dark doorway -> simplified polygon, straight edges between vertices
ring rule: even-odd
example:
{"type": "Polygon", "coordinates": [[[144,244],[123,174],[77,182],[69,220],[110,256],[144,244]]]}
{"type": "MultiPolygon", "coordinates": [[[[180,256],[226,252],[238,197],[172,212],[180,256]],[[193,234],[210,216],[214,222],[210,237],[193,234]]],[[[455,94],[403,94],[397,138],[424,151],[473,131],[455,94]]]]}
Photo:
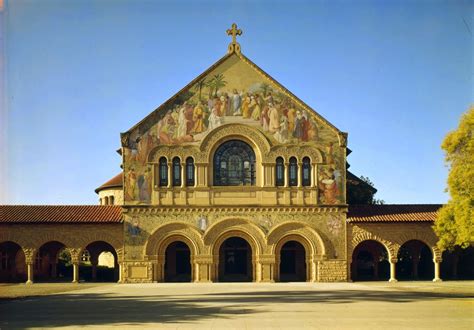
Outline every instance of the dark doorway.
{"type": "Polygon", "coordinates": [[[380,242],[369,240],[361,243],[355,248],[352,256],[351,273],[351,277],[353,281],[377,281],[381,280],[385,281],[389,279],[390,267],[388,259],[388,253],[385,247],[380,242]]]}
{"type": "Polygon", "coordinates": [[[432,280],[434,277],[434,269],[433,256],[430,248],[424,243],[418,240],[412,240],[403,244],[400,248],[398,254],[398,259],[396,269],[397,279],[402,280],[432,280]]]}
{"type": "Polygon", "coordinates": [[[231,237],[224,241],[219,250],[219,281],[224,282],[249,282],[253,280],[252,263],[252,251],[250,246],[246,240],[238,237],[231,237]]]}
{"type": "Polygon", "coordinates": [[[9,241],[0,243],[0,282],[24,282],[26,279],[26,269],[25,256],[23,251],[21,247],[17,244],[13,242],[9,241]]]}
{"type": "Polygon", "coordinates": [[[177,241],[172,243],[167,247],[165,255],[165,277],[164,275],[165,282],[191,282],[191,270],[190,249],[185,243],[180,241],[177,241]]]}
{"type": "Polygon", "coordinates": [[[279,278],[281,282],[298,281],[306,281],[306,254],[303,245],[296,241],[287,241],[282,247],[280,253],[280,276],[279,278]]]}

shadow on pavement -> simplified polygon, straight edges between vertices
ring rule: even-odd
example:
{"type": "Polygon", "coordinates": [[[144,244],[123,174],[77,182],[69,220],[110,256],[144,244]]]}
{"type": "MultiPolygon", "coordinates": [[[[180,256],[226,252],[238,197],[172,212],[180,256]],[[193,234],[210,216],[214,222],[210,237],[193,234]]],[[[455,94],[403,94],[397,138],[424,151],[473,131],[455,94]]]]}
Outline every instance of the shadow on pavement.
{"type": "Polygon", "coordinates": [[[156,295],[132,296],[103,293],[99,294],[91,293],[74,293],[22,299],[21,300],[0,302],[0,328],[21,327],[48,327],[94,325],[112,325],[116,324],[127,325],[153,323],[188,323],[208,320],[212,318],[231,318],[235,315],[266,312],[265,308],[274,304],[291,304],[295,303],[316,304],[347,304],[359,302],[374,302],[405,303],[419,301],[450,299],[473,299],[473,294],[450,293],[346,290],[337,291],[266,291],[195,294],[181,295],[156,295]]]}

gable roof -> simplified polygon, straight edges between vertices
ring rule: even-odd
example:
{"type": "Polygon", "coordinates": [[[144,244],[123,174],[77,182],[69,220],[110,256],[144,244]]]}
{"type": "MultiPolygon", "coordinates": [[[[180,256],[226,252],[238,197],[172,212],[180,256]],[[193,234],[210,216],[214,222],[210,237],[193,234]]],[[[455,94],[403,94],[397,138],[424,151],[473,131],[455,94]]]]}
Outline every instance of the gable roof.
{"type": "Polygon", "coordinates": [[[0,223],[12,224],[54,223],[122,223],[122,210],[121,206],[80,205],[0,205],[0,223]]]}
{"type": "Polygon", "coordinates": [[[347,217],[347,222],[432,222],[436,220],[437,211],[444,205],[438,204],[389,204],[387,205],[349,205],[349,209],[347,217]]]}
{"type": "Polygon", "coordinates": [[[338,134],[343,132],[338,129],[308,105],[296,96],[285,87],[250,60],[240,52],[234,51],[225,55],[175,94],[140,121],[125,132],[121,133],[122,147],[125,143],[124,142],[133,131],[142,127],[149,121],[155,119],[154,123],[157,121],[161,110],[167,108],[175,102],[178,97],[204,78],[227,60],[233,56],[237,56],[238,58],[246,63],[260,75],[264,78],[268,80],[278,88],[294,102],[309,111],[338,134]]]}

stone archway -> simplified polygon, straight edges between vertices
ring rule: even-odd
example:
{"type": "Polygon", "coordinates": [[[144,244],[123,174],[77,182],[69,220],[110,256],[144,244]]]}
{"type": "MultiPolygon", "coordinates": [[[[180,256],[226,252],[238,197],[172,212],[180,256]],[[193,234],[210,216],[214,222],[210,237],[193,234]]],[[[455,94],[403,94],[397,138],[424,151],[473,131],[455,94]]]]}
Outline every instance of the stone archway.
{"type": "Polygon", "coordinates": [[[219,247],[218,270],[218,277],[219,282],[250,282],[254,280],[254,274],[253,270],[254,266],[252,249],[250,245],[243,237],[233,236],[224,240],[219,247]]]}
{"type": "MultiPolygon", "coordinates": [[[[245,241],[249,245],[245,248],[241,242],[233,242],[241,246],[235,246],[235,252],[239,249],[246,250],[246,255],[245,253],[246,260],[251,262],[247,266],[247,271],[246,273],[249,281],[258,281],[260,275],[257,271],[257,262],[256,264],[257,255],[261,255],[261,247],[255,238],[248,233],[240,229],[233,228],[223,233],[214,241],[211,249],[213,258],[213,270],[211,276],[211,281],[219,281],[220,276],[225,270],[225,264],[222,263],[226,260],[221,259],[225,256],[225,250],[226,246],[224,245],[225,241],[231,238],[237,238],[245,241]]],[[[228,280],[232,280],[230,277],[228,280]]]]}
{"type": "Polygon", "coordinates": [[[86,282],[90,281],[95,282],[119,282],[119,258],[117,250],[115,249],[113,245],[103,240],[96,240],[87,244],[80,254],[81,257],[79,269],[79,277],[86,282]]]}
{"type": "Polygon", "coordinates": [[[12,241],[5,241],[0,243],[0,282],[22,282],[26,281],[27,274],[26,265],[25,255],[20,245],[12,241]]]}
{"type": "Polygon", "coordinates": [[[179,237],[172,237],[173,241],[166,245],[164,256],[164,277],[163,275],[164,282],[191,282],[192,279],[193,269],[191,261],[191,250],[189,246],[185,241],[186,240],[179,237]]]}
{"type": "Polygon", "coordinates": [[[146,258],[154,263],[153,281],[164,282],[165,278],[166,251],[169,245],[179,241],[185,244],[189,249],[189,257],[191,265],[191,276],[190,281],[198,281],[199,279],[196,262],[196,256],[200,255],[204,249],[201,233],[198,229],[191,226],[185,223],[170,223],[162,226],[156,229],[150,236],[145,246],[144,252],[145,258],[146,258]]]}
{"type": "Polygon", "coordinates": [[[403,280],[430,280],[434,278],[434,261],[432,249],[424,241],[414,239],[408,241],[401,245],[398,252],[397,269],[397,278],[403,280]]]}
{"type": "Polygon", "coordinates": [[[388,249],[380,242],[373,240],[366,240],[359,243],[352,252],[351,273],[351,279],[354,281],[376,281],[381,280],[385,281],[390,279],[390,266],[388,249]]]}

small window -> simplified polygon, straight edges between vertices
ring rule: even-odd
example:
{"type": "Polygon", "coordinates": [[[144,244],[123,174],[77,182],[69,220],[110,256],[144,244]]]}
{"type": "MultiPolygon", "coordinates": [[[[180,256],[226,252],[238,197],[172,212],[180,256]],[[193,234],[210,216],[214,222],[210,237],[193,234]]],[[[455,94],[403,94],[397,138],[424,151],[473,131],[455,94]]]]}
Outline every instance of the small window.
{"type": "Polygon", "coordinates": [[[181,186],[181,168],[180,159],[177,157],[176,156],[173,160],[173,186],[181,186]]]}
{"type": "Polygon", "coordinates": [[[110,196],[109,199],[109,203],[110,205],[114,205],[114,196],[110,196]]]}
{"type": "Polygon", "coordinates": [[[283,186],[284,184],[284,161],[282,157],[278,157],[276,160],[276,186],[283,186]]]}
{"type": "Polygon", "coordinates": [[[311,165],[309,157],[304,157],[302,163],[302,185],[305,186],[310,186],[311,184],[311,165]]]}
{"type": "Polygon", "coordinates": [[[105,203],[103,204],[108,205],[109,205],[109,197],[108,196],[104,198],[105,203]]]}
{"type": "Polygon", "coordinates": [[[160,186],[165,187],[168,185],[168,167],[167,160],[165,157],[161,157],[159,161],[159,184],[160,186]]]}
{"type": "Polygon", "coordinates": [[[189,186],[194,186],[195,184],[194,171],[194,162],[193,158],[189,157],[186,160],[186,185],[189,186]]]}
{"type": "Polygon", "coordinates": [[[297,175],[297,160],[295,157],[291,157],[289,160],[289,185],[292,186],[297,186],[298,182],[297,175]]]}

